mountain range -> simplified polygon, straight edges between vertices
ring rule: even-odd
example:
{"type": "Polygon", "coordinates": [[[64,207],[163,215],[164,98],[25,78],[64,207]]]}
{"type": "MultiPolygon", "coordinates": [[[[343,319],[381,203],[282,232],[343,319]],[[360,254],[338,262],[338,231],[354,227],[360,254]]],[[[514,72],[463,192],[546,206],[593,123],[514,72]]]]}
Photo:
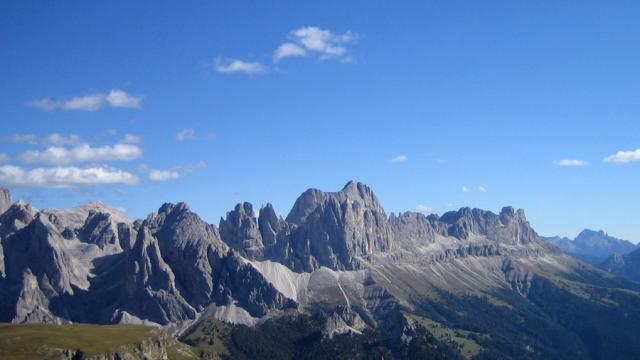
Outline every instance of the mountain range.
{"type": "Polygon", "coordinates": [[[605,260],[615,254],[622,255],[638,249],[637,245],[630,241],[616,238],[606,233],[602,230],[597,231],[585,229],[576,236],[573,240],[565,237],[553,236],[555,237],[543,237],[544,240],[558,246],[561,250],[569,255],[594,265],[600,264],[605,260]]]}
{"type": "Polygon", "coordinates": [[[36,209],[24,201],[13,202],[7,190],[0,193],[0,321],[16,323],[47,323],[142,324],[162,327],[171,335],[197,348],[222,342],[227,350],[211,350],[210,356],[241,358],[300,358],[311,354],[338,357],[430,358],[615,359],[640,358],[640,345],[635,338],[640,329],[640,285],[613,275],[564,254],[559,247],[545,241],[533,230],[522,210],[505,207],[498,213],[465,207],[439,216],[410,212],[387,215],[373,191],[362,183],[350,181],[337,193],[310,189],[302,193],[284,219],[268,204],[255,211],[250,203],[237,204],[217,225],[206,223],[184,203],[164,204],[147,218],[133,221],[101,201],[70,209],[36,209]]]}

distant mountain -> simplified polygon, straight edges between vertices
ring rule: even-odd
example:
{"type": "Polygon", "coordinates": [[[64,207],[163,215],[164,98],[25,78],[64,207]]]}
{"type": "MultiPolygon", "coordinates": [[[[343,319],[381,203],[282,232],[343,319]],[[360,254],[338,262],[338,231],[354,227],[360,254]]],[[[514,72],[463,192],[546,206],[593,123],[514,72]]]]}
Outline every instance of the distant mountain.
{"type": "Polygon", "coordinates": [[[597,231],[585,229],[573,240],[565,237],[543,237],[544,240],[558,246],[561,250],[569,255],[596,266],[609,257],[615,254],[625,254],[637,249],[637,245],[627,240],[624,240],[613,237],[601,230],[597,231]]]}
{"type": "Polygon", "coordinates": [[[610,257],[601,263],[599,267],[606,271],[622,277],[624,277],[633,281],[640,282],[640,249],[638,249],[623,255],[619,254],[615,254],[610,257]]]}
{"type": "MultiPolygon", "coordinates": [[[[98,202],[75,208],[38,210],[23,201],[14,202],[0,217],[0,321],[18,323],[48,323],[141,324],[159,326],[211,357],[254,358],[388,358],[407,359],[425,357],[437,359],[554,358],[607,359],[640,358],[640,345],[635,338],[640,329],[640,285],[614,276],[563,254],[559,248],[542,240],[527,221],[524,211],[505,206],[499,213],[467,207],[438,216],[409,212],[387,215],[371,188],[352,180],[336,193],[309,189],[298,198],[286,218],[281,218],[269,204],[259,209],[257,218],[251,203],[237,204],[216,226],[206,223],[184,203],[163,205],[145,219],[130,220],[116,210],[98,202]]],[[[592,243],[587,235],[578,243],[592,243]]]]}

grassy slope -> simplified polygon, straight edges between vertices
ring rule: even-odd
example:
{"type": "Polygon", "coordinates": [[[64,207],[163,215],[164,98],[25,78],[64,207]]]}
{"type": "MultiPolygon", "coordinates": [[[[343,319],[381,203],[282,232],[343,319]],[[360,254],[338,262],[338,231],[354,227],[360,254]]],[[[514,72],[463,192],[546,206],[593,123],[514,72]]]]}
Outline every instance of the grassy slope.
{"type": "MultiPolygon", "coordinates": [[[[59,358],[59,349],[79,350],[88,355],[112,353],[124,346],[135,345],[147,339],[161,335],[162,331],[154,327],[134,325],[108,325],[73,324],[59,325],[35,324],[18,325],[14,324],[0,324],[0,359],[14,359],[59,358]]],[[[186,358],[191,358],[189,347],[176,343],[168,343],[168,352],[171,358],[181,359],[186,358]]]]}

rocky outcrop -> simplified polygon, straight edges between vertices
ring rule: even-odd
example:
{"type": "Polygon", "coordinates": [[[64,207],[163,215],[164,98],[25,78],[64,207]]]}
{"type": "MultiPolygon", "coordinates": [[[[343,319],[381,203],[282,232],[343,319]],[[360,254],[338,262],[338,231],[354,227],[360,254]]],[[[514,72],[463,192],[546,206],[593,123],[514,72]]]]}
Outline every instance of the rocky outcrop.
{"type": "Polygon", "coordinates": [[[198,309],[202,309],[210,302],[213,291],[213,279],[210,255],[221,256],[229,249],[221,240],[215,228],[205,222],[192,212],[184,202],[177,204],[165,204],[159,209],[158,214],[150,224],[159,244],[163,257],[175,273],[177,285],[186,298],[198,309]]]}
{"type": "Polygon", "coordinates": [[[236,250],[243,256],[253,259],[259,259],[263,258],[264,252],[264,246],[261,233],[259,229],[257,220],[254,215],[253,208],[250,203],[245,202],[235,206],[234,210],[227,213],[225,219],[221,219],[219,225],[219,230],[221,238],[227,245],[236,250]]]}
{"type": "Polygon", "coordinates": [[[82,228],[79,230],[78,237],[83,242],[94,244],[103,249],[109,246],[120,247],[120,241],[118,237],[118,224],[114,223],[111,214],[91,210],[88,215],[82,228]]]}
{"type": "Polygon", "coordinates": [[[308,271],[324,266],[334,269],[356,269],[361,267],[363,258],[371,254],[392,250],[392,237],[385,212],[372,190],[364,184],[351,181],[339,192],[327,193],[314,189],[309,189],[299,197],[286,219],[291,225],[291,233],[289,237],[289,258],[284,260],[294,269],[308,271]]]}
{"type": "Polygon", "coordinates": [[[7,189],[0,187],[0,214],[4,213],[11,205],[12,204],[12,200],[11,193],[7,189]]]}

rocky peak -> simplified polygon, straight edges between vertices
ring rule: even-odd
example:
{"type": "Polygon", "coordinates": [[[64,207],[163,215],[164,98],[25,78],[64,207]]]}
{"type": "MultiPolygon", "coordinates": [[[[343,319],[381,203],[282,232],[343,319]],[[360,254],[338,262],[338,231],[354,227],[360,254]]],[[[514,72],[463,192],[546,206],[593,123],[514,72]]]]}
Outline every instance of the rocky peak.
{"type": "Polygon", "coordinates": [[[276,245],[279,235],[287,232],[289,228],[288,224],[281,217],[277,216],[275,211],[270,203],[268,203],[260,209],[258,220],[258,225],[264,246],[267,247],[276,245]]]}
{"type": "Polygon", "coordinates": [[[365,257],[377,252],[386,251],[392,248],[391,232],[388,225],[386,215],[372,190],[364,184],[349,181],[340,192],[324,192],[313,189],[305,191],[296,201],[293,208],[287,218],[287,222],[292,223],[296,227],[291,231],[290,244],[299,261],[297,266],[308,271],[324,265],[334,269],[353,269],[359,267],[359,258],[365,257]]]}
{"type": "Polygon", "coordinates": [[[469,239],[472,235],[483,236],[489,239],[501,243],[522,244],[540,240],[538,236],[530,226],[522,209],[515,210],[511,207],[504,207],[498,216],[490,211],[465,207],[457,211],[446,212],[440,219],[449,225],[448,235],[462,239],[469,239]]]}
{"type": "Polygon", "coordinates": [[[10,207],[12,203],[12,199],[11,194],[8,189],[1,187],[0,188],[0,215],[4,212],[10,207]]]}
{"type": "Polygon", "coordinates": [[[303,223],[308,215],[314,211],[316,207],[328,201],[332,201],[340,203],[351,202],[356,202],[361,203],[364,207],[374,209],[381,211],[384,215],[384,211],[372,189],[366,185],[352,180],[347,183],[339,192],[324,192],[317,189],[309,189],[302,194],[296,201],[291,211],[286,219],[288,223],[299,224],[303,223]]]}
{"type": "Polygon", "coordinates": [[[226,218],[220,220],[219,227],[220,236],[223,241],[232,248],[239,251],[243,255],[253,259],[262,257],[264,247],[261,234],[258,225],[257,219],[255,218],[252,205],[247,202],[236,204],[234,210],[226,213],[226,218]]]}
{"type": "Polygon", "coordinates": [[[11,233],[21,229],[28,225],[35,217],[37,213],[37,210],[27,203],[23,201],[18,201],[10,206],[5,212],[0,215],[0,237],[4,237],[11,233]]]}

